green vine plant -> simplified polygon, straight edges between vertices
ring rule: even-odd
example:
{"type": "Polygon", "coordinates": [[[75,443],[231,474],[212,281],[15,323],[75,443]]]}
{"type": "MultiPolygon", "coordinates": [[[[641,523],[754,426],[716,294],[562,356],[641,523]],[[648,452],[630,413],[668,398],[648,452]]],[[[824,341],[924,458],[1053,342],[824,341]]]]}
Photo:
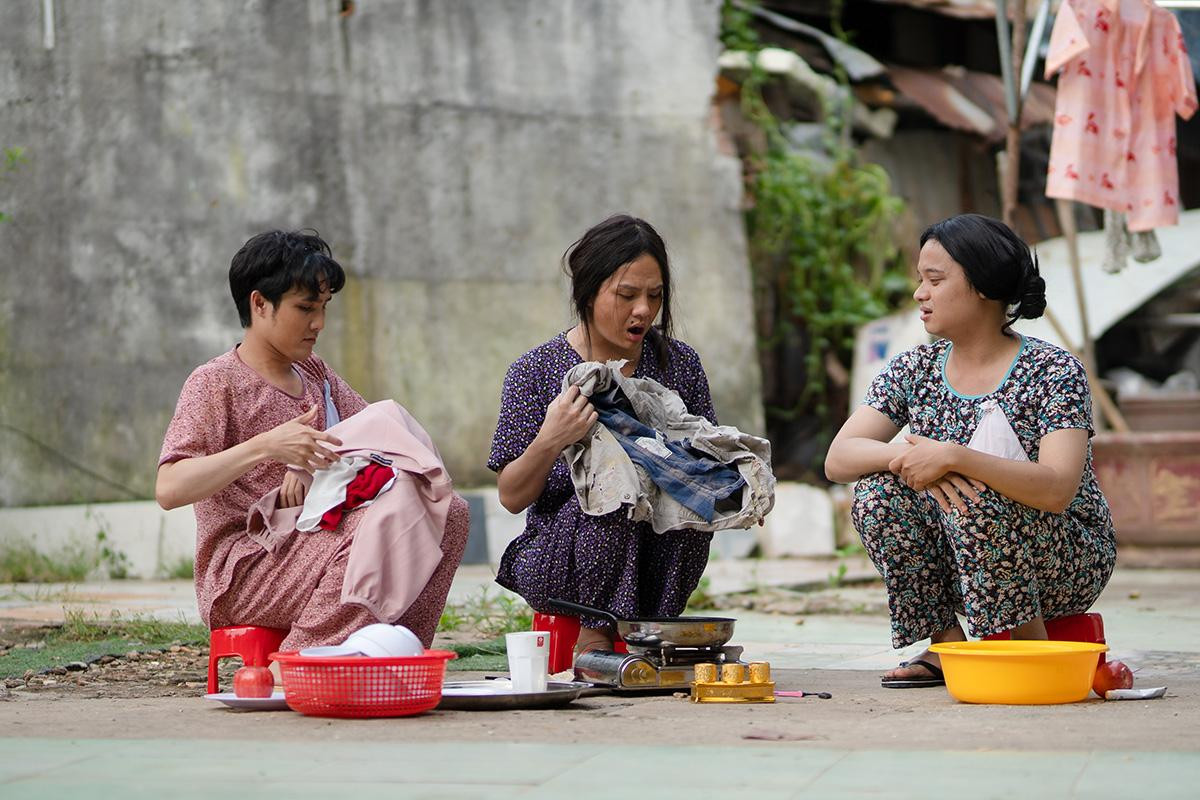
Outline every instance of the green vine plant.
{"type": "MultiPolygon", "coordinates": [[[[2,159],[0,159],[0,183],[5,180],[23,164],[27,162],[23,149],[19,147],[11,147],[4,150],[2,159]]],[[[5,222],[11,219],[11,216],[0,210],[0,222],[5,222]]]]}
{"type": "MultiPolygon", "coordinates": [[[[799,438],[808,442],[798,463],[778,465],[795,477],[819,476],[829,440],[845,418],[848,401],[848,378],[857,327],[897,309],[912,287],[907,260],[894,239],[905,206],[892,192],[889,177],[879,165],[864,162],[852,143],[850,122],[853,98],[844,70],[836,69],[839,91],[826,98],[822,112],[824,126],[820,153],[798,151],[786,140],[784,123],[773,114],[762,95],[767,76],[754,57],[761,48],[745,9],[726,1],[722,42],[750,52],[752,68],[741,85],[742,113],[765,132],[765,151],[746,155],[748,207],[746,219],[750,259],[754,277],[756,316],[769,436],[784,445],[799,438]]],[[[840,3],[834,3],[832,30],[846,40],[840,24],[840,3]]]]}

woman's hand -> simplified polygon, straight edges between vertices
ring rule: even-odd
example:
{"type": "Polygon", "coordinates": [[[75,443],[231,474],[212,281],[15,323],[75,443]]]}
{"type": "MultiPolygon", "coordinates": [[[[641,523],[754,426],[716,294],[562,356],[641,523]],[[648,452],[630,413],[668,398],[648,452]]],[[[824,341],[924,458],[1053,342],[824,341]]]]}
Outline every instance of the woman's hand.
{"type": "Polygon", "coordinates": [[[338,446],[343,443],[334,436],[310,427],[316,418],[317,408],[314,404],[308,411],[293,419],[255,437],[268,458],[309,472],[329,466],[339,460],[338,455],[326,445],[338,446]]]}
{"type": "Polygon", "coordinates": [[[570,386],[556,397],[547,408],[546,416],[537,436],[551,449],[557,454],[569,445],[577,442],[584,438],[599,417],[587,397],[582,395],[578,386],[570,386]]]}
{"type": "Polygon", "coordinates": [[[952,507],[962,512],[967,512],[967,499],[976,503],[979,499],[979,492],[986,488],[986,484],[963,476],[954,472],[948,472],[941,478],[929,485],[927,492],[945,512],[949,513],[952,507]]]}
{"type": "Polygon", "coordinates": [[[533,441],[520,456],[500,470],[497,481],[500,503],[510,512],[516,514],[524,510],[542,494],[551,471],[559,456],[566,447],[584,438],[598,418],[598,414],[577,386],[571,386],[554,398],[548,406],[543,423],[533,441]]]}
{"type": "Polygon", "coordinates": [[[911,446],[903,453],[895,457],[888,463],[888,469],[899,477],[914,490],[923,491],[951,471],[954,443],[940,442],[926,437],[909,434],[904,437],[911,446]]]}
{"type": "Polygon", "coordinates": [[[285,475],[278,495],[277,508],[284,509],[303,505],[306,492],[305,485],[296,473],[290,470],[285,475]]]}

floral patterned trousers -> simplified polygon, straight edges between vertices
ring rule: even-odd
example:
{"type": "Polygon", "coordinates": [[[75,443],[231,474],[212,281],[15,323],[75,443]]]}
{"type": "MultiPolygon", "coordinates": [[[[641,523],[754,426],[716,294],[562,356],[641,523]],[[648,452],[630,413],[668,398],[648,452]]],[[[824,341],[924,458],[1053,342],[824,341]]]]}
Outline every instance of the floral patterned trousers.
{"type": "Polygon", "coordinates": [[[1092,531],[1066,513],[1056,514],[1028,507],[986,488],[977,502],[967,501],[967,510],[944,512],[929,495],[912,490],[896,475],[886,472],[863,476],[855,486],[851,517],[868,554],[884,581],[890,609],[893,647],[901,648],[955,626],[958,612],[966,615],[969,635],[980,637],[1006,631],[1040,616],[1049,619],[1084,612],[1095,602],[1111,575],[1116,553],[1112,530],[1092,531]]]}

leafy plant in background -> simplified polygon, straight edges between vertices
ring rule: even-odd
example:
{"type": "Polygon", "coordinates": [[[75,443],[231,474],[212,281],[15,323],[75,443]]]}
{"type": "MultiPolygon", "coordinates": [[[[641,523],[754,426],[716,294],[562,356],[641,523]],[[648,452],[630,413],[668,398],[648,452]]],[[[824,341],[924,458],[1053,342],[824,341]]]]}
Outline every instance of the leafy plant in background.
{"type": "MultiPolygon", "coordinates": [[[[747,188],[751,205],[746,215],[751,265],[754,273],[756,314],[770,438],[787,441],[786,431],[805,419],[816,446],[812,468],[818,468],[834,431],[842,423],[847,402],[847,382],[856,328],[893,310],[907,294],[910,282],[905,258],[895,243],[895,230],[904,208],[902,200],[891,193],[890,179],[880,166],[862,161],[850,138],[852,96],[844,70],[836,69],[840,91],[825,100],[821,153],[795,151],[761,93],[768,77],[754,58],[761,46],[745,11],[728,1],[723,8],[723,44],[750,52],[752,68],[740,87],[743,113],[765,131],[765,151],[747,155],[747,188]]],[[[840,24],[840,3],[833,3],[833,33],[845,40],[840,24]]]]}
{"type": "Polygon", "coordinates": [[[532,629],[533,612],[521,598],[502,592],[492,595],[485,586],[479,593],[468,597],[459,602],[447,602],[438,624],[438,631],[454,631],[466,628],[473,633],[486,637],[501,636],[505,633],[532,629]]]}
{"type": "MultiPolygon", "coordinates": [[[[23,149],[18,147],[13,147],[4,149],[3,158],[0,162],[0,182],[4,181],[9,175],[17,170],[20,165],[27,162],[23,149]]],[[[0,211],[0,222],[8,221],[11,217],[2,211],[0,211]]]]}

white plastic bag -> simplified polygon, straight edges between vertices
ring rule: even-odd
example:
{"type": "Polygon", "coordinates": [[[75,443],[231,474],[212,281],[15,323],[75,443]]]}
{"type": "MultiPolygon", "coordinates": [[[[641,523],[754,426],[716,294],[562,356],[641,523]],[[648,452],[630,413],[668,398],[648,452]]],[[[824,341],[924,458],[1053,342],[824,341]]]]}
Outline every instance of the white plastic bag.
{"type": "Polygon", "coordinates": [[[976,429],[967,447],[986,454],[1019,461],[1030,461],[1026,453],[1003,411],[995,399],[986,399],[980,406],[981,415],[976,429]]]}

